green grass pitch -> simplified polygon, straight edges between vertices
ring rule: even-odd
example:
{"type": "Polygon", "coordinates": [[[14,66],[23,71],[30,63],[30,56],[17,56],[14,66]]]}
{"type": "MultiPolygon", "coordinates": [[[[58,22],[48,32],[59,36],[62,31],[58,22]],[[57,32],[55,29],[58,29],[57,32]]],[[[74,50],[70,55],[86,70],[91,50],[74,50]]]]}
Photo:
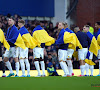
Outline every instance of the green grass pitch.
{"type": "Polygon", "coordinates": [[[2,78],[1,76],[0,81],[0,90],[100,90],[100,77],[77,77],[75,76],[71,77],[53,76],[55,77],[51,76],[53,77],[6,77],[2,78]]]}

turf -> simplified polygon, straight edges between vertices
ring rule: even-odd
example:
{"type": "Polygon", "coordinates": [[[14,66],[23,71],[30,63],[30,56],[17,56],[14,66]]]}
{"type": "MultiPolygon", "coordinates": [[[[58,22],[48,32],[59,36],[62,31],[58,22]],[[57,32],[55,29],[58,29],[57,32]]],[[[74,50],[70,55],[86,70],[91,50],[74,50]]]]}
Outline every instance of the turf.
{"type": "Polygon", "coordinates": [[[60,77],[10,77],[0,78],[0,90],[100,90],[100,77],[74,77],[76,76],[72,77],[64,77],[58,76],[60,77]]]}

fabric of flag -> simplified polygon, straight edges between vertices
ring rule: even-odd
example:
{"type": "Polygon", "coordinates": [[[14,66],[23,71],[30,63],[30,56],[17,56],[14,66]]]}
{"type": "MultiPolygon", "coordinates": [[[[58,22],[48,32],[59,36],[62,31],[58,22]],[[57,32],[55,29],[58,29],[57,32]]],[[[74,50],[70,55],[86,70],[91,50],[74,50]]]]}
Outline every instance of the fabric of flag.
{"type": "MultiPolygon", "coordinates": [[[[71,30],[67,28],[64,30],[72,34],[74,38],[76,46],[76,47],[80,47],[78,48],[82,49],[82,46],[79,41],[75,33],[71,30]]],[[[68,48],[71,49],[72,49],[76,50],[77,49],[73,47],[71,43],[70,42],[68,48]]]]}
{"type": "Polygon", "coordinates": [[[39,25],[33,29],[33,38],[38,42],[38,46],[42,45],[41,44],[41,43],[45,43],[45,46],[50,46],[55,43],[55,39],[48,35],[48,33],[39,25]]]}
{"type": "Polygon", "coordinates": [[[8,28],[7,35],[7,41],[11,42],[12,43],[17,46],[22,48],[25,49],[26,47],[20,33],[19,32],[16,26],[14,24],[12,27],[8,28]]]}
{"type": "Polygon", "coordinates": [[[0,42],[3,43],[4,47],[9,50],[10,46],[6,40],[4,34],[2,30],[0,28],[0,42]]]}
{"type": "Polygon", "coordinates": [[[38,45],[37,41],[31,36],[27,29],[23,26],[23,28],[22,26],[19,30],[20,35],[21,33],[22,38],[24,41],[26,47],[29,48],[33,49],[34,48],[38,45]]]}
{"type": "Polygon", "coordinates": [[[76,43],[75,39],[72,34],[71,35],[68,31],[67,33],[63,28],[59,33],[58,40],[57,38],[56,43],[57,45],[64,44],[69,44],[70,43],[75,50],[76,47],[76,43]]]}
{"type": "Polygon", "coordinates": [[[89,64],[90,65],[97,65],[89,58],[90,56],[90,51],[88,51],[87,54],[85,61],[85,63],[89,64]]]}
{"type": "Polygon", "coordinates": [[[91,41],[91,43],[89,47],[89,51],[93,53],[97,56],[98,52],[98,44],[96,39],[89,31],[85,34],[87,34],[91,41]]]}

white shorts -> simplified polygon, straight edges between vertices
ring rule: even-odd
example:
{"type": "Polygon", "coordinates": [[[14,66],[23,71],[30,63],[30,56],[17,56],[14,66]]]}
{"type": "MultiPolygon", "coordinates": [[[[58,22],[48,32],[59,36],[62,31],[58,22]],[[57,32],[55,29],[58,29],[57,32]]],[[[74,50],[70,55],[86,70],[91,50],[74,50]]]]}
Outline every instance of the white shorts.
{"type": "Polygon", "coordinates": [[[4,57],[9,57],[7,58],[13,57],[14,58],[18,57],[18,49],[17,51],[18,47],[10,47],[9,52],[6,48],[5,54],[4,52],[4,57]]]}
{"type": "Polygon", "coordinates": [[[28,57],[28,48],[24,49],[20,48],[19,46],[18,49],[18,55],[19,59],[29,58],[28,57]]]}
{"type": "Polygon", "coordinates": [[[81,60],[85,60],[87,55],[88,49],[89,48],[81,48],[83,49],[78,49],[78,59],[81,60]]]}
{"type": "Polygon", "coordinates": [[[65,50],[59,49],[58,52],[58,57],[59,61],[64,60],[62,61],[66,61],[67,54],[67,50],[65,50]]]}
{"type": "Polygon", "coordinates": [[[93,58],[93,53],[89,51],[90,54],[89,59],[92,60],[93,58]]]}
{"type": "Polygon", "coordinates": [[[100,48],[98,51],[98,55],[97,56],[99,60],[100,58],[100,48]]]}
{"type": "Polygon", "coordinates": [[[40,58],[44,59],[44,48],[35,47],[33,50],[33,54],[34,60],[36,58],[40,58]]]}
{"type": "Polygon", "coordinates": [[[72,49],[68,49],[67,52],[67,56],[68,60],[70,57],[71,59],[74,52],[74,50],[72,49]]]}

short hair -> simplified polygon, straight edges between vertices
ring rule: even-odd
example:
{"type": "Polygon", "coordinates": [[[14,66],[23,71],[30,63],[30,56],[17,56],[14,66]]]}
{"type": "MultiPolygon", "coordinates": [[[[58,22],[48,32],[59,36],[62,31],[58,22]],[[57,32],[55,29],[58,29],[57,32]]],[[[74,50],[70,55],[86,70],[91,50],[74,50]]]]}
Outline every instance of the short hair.
{"type": "Polygon", "coordinates": [[[90,26],[88,25],[84,25],[85,27],[90,28],[90,26]]]}
{"type": "Polygon", "coordinates": [[[78,31],[79,29],[79,27],[77,26],[73,29],[78,31]]]}
{"type": "Polygon", "coordinates": [[[65,26],[65,22],[60,22],[58,23],[63,23],[61,24],[65,26]]]}
{"type": "Polygon", "coordinates": [[[64,23],[64,27],[68,27],[68,25],[65,21],[64,23]]]}
{"type": "Polygon", "coordinates": [[[99,21],[95,23],[99,24],[97,25],[100,25],[100,21],[99,21]]]}
{"type": "Polygon", "coordinates": [[[35,21],[35,25],[37,26],[40,25],[40,21],[35,21]]]}
{"type": "Polygon", "coordinates": [[[89,22],[88,21],[87,25],[91,26],[91,23],[89,22]]]}
{"type": "Polygon", "coordinates": [[[19,19],[18,22],[23,24],[24,25],[25,25],[25,21],[21,19],[19,19]]]}
{"type": "Polygon", "coordinates": [[[8,20],[11,19],[14,21],[15,20],[14,17],[10,17],[9,19],[8,17],[8,20]]]}

